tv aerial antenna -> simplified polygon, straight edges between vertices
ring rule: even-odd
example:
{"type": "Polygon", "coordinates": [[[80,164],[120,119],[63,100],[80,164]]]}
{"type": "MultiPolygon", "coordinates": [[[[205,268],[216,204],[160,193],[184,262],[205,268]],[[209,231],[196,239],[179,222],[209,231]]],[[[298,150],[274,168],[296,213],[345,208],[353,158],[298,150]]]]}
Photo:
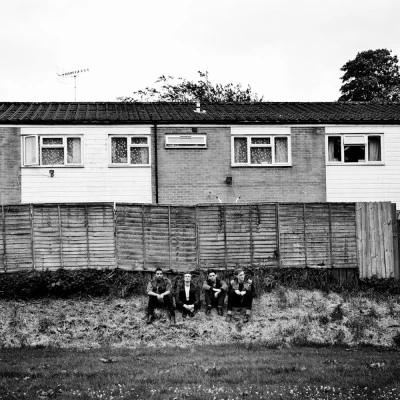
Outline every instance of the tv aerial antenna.
{"type": "MultiPolygon", "coordinates": [[[[67,81],[73,78],[74,80],[74,99],[76,102],[76,98],[77,84],[76,86],[77,76],[85,72],[89,72],[89,68],[84,68],[86,69],[82,69],[71,71],[64,71],[60,73],[56,72],[60,83],[64,83],[64,82],[61,81],[67,81]]],[[[65,83],[69,83],[70,82],[65,82],[65,83]]]]}

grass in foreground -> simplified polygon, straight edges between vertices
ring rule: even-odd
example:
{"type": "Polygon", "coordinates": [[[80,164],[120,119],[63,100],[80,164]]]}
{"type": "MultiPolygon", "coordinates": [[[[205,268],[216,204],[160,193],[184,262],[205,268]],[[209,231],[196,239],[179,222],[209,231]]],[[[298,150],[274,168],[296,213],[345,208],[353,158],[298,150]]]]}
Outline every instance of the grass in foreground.
{"type": "Polygon", "coordinates": [[[177,399],[289,399],[293,398],[310,399],[400,399],[400,351],[368,347],[349,349],[342,347],[297,347],[272,349],[260,344],[233,344],[232,345],[200,346],[185,348],[160,348],[113,349],[107,348],[81,351],[50,348],[33,348],[3,349],[0,354],[0,399],[177,399]]]}

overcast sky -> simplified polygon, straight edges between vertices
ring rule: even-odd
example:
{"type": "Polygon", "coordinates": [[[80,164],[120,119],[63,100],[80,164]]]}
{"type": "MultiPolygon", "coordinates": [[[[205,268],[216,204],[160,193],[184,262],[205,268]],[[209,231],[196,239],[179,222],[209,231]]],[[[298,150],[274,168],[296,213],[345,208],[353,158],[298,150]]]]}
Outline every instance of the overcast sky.
{"type": "Polygon", "coordinates": [[[359,52],[370,49],[385,48],[392,50],[394,55],[400,56],[400,0],[395,0],[148,0],[0,0],[0,101],[74,101],[73,78],[59,82],[57,72],[90,68],[77,77],[77,101],[115,101],[118,96],[130,95],[134,91],[152,85],[161,74],[196,79],[198,70],[208,71],[212,82],[250,84],[254,92],[264,96],[265,101],[336,101],[339,95],[341,67],[359,52]]]}

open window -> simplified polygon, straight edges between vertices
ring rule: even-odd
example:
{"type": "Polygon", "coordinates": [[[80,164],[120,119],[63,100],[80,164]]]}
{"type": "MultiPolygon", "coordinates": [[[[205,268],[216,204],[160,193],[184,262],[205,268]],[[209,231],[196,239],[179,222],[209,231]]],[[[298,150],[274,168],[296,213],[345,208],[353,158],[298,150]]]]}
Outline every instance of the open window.
{"type": "Polygon", "coordinates": [[[327,139],[327,159],[328,163],[365,163],[369,164],[378,163],[382,163],[382,155],[383,135],[379,134],[365,134],[349,135],[343,134],[345,135],[330,135],[327,139]]]}

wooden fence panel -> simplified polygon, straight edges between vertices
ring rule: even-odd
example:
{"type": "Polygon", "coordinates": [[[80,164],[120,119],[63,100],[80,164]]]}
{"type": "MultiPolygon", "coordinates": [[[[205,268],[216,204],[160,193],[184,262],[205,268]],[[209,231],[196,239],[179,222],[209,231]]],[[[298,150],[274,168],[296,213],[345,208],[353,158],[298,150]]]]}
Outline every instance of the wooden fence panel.
{"type": "Polygon", "coordinates": [[[68,204],[66,205],[61,205],[60,208],[62,256],[63,260],[63,267],[70,269],[90,268],[92,266],[90,262],[90,254],[91,250],[89,245],[88,236],[88,223],[87,206],[83,204],[68,204]]]}
{"type": "Polygon", "coordinates": [[[305,226],[304,213],[304,204],[297,203],[289,204],[279,204],[279,221],[280,249],[281,267],[305,267],[307,263],[306,256],[305,226]]]}
{"type": "Polygon", "coordinates": [[[117,243],[118,267],[123,269],[140,271],[146,269],[145,261],[144,230],[143,205],[125,204],[116,204],[116,224],[117,236],[116,241],[117,243]]]}
{"type": "Polygon", "coordinates": [[[355,203],[331,203],[330,207],[331,211],[332,241],[332,266],[335,268],[357,268],[357,241],[355,203]]]}
{"type": "Polygon", "coordinates": [[[89,255],[90,257],[89,262],[92,267],[101,268],[112,268],[116,267],[115,245],[114,228],[114,213],[113,204],[101,203],[87,206],[88,231],[89,255]]]}
{"type": "Polygon", "coordinates": [[[305,204],[305,218],[306,216],[305,225],[306,239],[307,261],[307,265],[310,267],[330,267],[332,263],[331,242],[330,208],[328,204],[320,203],[316,204],[305,204]]]}
{"type": "Polygon", "coordinates": [[[50,269],[56,269],[63,266],[61,250],[61,246],[59,206],[55,205],[33,205],[33,221],[34,243],[34,255],[36,268],[41,270],[50,269]]]}
{"type": "Polygon", "coordinates": [[[395,255],[397,251],[394,241],[395,232],[393,228],[396,223],[395,216],[392,209],[392,204],[388,202],[382,202],[378,203],[357,203],[356,209],[357,217],[357,234],[358,256],[360,275],[363,278],[375,277],[382,278],[391,278],[395,277],[395,255]]]}
{"type": "Polygon", "coordinates": [[[3,207],[4,213],[4,217],[3,221],[5,234],[2,239],[3,261],[3,268],[10,272],[28,270],[33,268],[32,247],[32,239],[31,218],[30,205],[8,205],[3,207]]]}
{"type": "Polygon", "coordinates": [[[198,206],[198,227],[199,265],[202,268],[223,268],[227,267],[227,259],[225,233],[225,209],[223,206],[214,205],[210,206],[198,206]]]}
{"type": "Polygon", "coordinates": [[[277,225],[277,216],[278,204],[261,204],[259,205],[251,205],[251,213],[252,217],[251,221],[253,250],[253,263],[257,264],[261,263],[266,267],[278,267],[278,259],[279,249],[277,225]]]}
{"type": "Polygon", "coordinates": [[[196,214],[195,207],[177,206],[171,206],[169,209],[170,231],[170,250],[168,254],[169,258],[165,260],[174,271],[179,271],[192,270],[197,268],[197,237],[196,214]]]}
{"type": "Polygon", "coordinates": [[[158,267],[165,268],[168,264],[168,259],[170,251],[169,234],[170,229],[169,222],[169,206],[146,206],[143,207],[144,219],[144,229],[145,253],[145,259],[146,269],[150,269],[153,270],[158,267]]]}
{"type": "Polygon", "coordinates": [[[233,267],[250,263],[252,256],[252,244],[251,239],[252,239],[250,230],[251,226],[250,216],[250,209],[248,205],[241,205],[235,206],[231,205],[229,206],[225,206],[225,215],[226,219],[225,223],[226,235],[226,245],[224,251],[226,251],[226,263],[228,267],[233,267]]]}

